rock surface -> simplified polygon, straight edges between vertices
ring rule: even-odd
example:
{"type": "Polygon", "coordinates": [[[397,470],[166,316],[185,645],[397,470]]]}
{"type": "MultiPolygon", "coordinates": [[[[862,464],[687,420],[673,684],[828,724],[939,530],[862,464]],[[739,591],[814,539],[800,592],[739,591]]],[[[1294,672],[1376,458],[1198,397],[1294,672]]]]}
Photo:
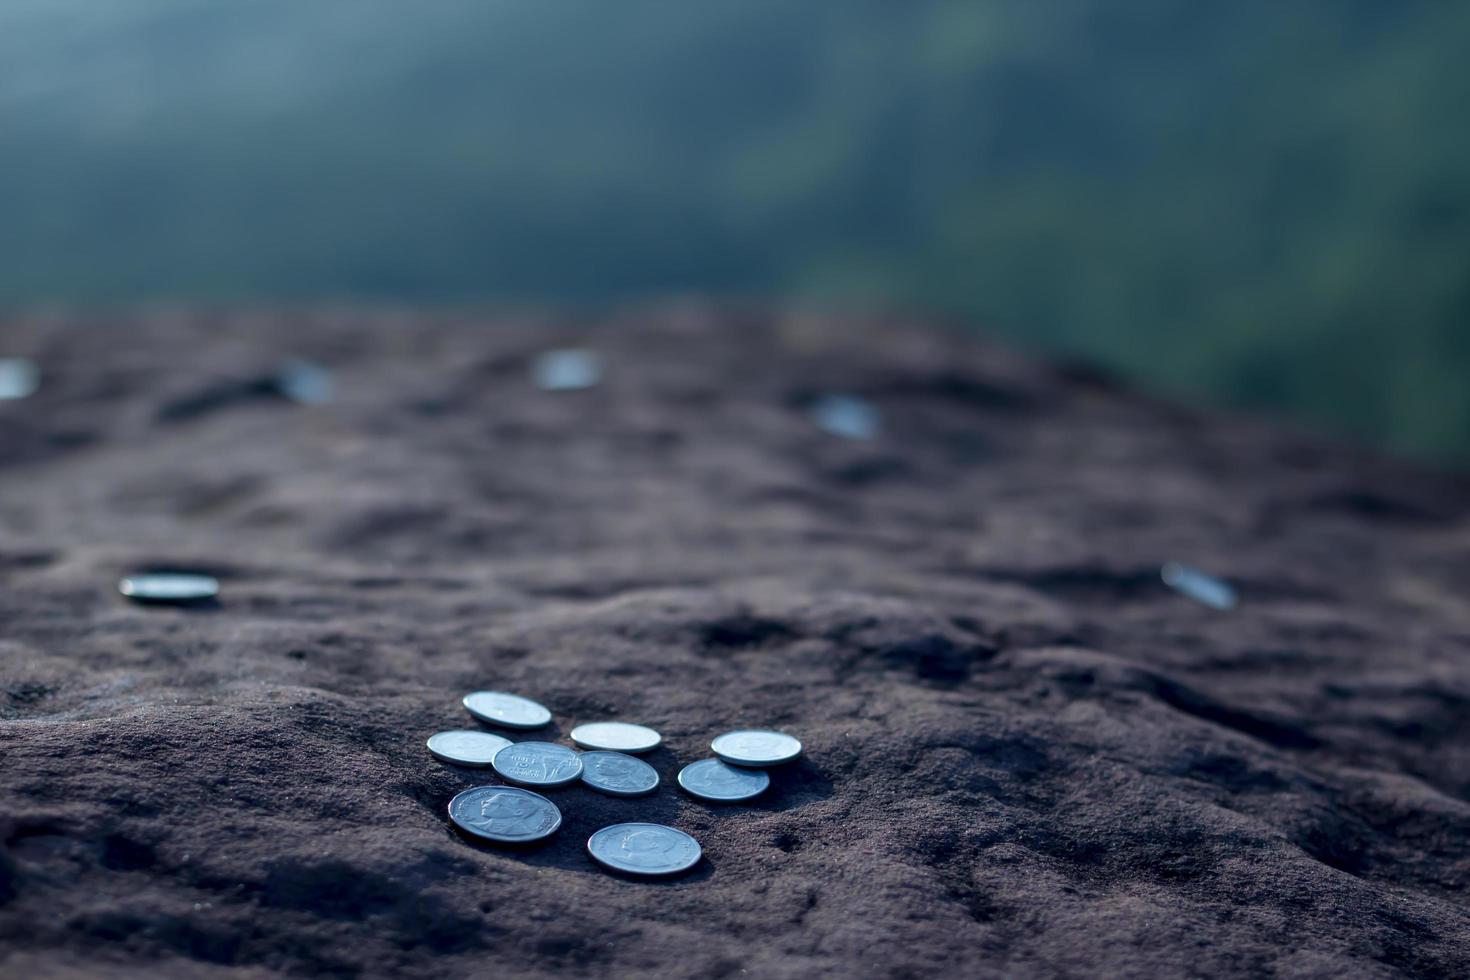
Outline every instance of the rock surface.
{"type": "Polygon", "coordinates": [[[40,361],[44,387],[0,411],[0,973],[9,976],[602,976],[717,977],[1466,976],[1470,965],[1470,484],[1239,420],[1182,411],[1120,390],[1103,379],[908,325],[718,314],[677,305],[568,326],[527,318],[391,314],[39,316],[0,323],[1,353],[40,361]],[[471,725],[457,699],[484,686],[520,692],[551,707],[558,740],[579,721],[622,718],[660,729],[663,788],[651,799],[611,799],[578,787],[552,792],[566,823],[546,847],[512,853],[465,843],[446,824],[449,797],[490,777],[434,762],[423,743],[434,730],[471,725]],[[673,776],[734,726],[781,727],[808,747],[755,805],[715,808],[680,795],[673,776]],[[652,885],[609,877],[587,859],[583,842],[599,826],[635,818],[670,823],[699,837],[708,860],[687,878],[652,885]],[[132,606],[113,591],[125,571],[162,566],[206,570],[223,581],[219,605],[190,611],[132,606]],[[588,391],[542,393],[528,379],[535,353],[559,345],[600,350],[604,381],[588,391]],[[871,442],[839,439],[813,426],[806,407],[827,392],[859,394],[881,408],[883,429],[871,442]],[[1233,581],[1241,606],[1217,613],[1164,588],[1157,571],[1177,558],[1233,581]],[[292,355],[326,364],[336,384],[329,405],[291,404],[267,380],[292,355]]]}

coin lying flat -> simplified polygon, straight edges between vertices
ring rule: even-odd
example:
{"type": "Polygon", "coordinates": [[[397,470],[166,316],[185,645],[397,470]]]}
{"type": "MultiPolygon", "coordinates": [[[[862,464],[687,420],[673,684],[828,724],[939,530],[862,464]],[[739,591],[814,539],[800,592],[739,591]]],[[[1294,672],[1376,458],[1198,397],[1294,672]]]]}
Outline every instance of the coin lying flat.
{"type": "Polygon", "coordinates": [[[478,691],[465,696],[462,703],[471,715],[485,723],[516,729],[533,729],[549,724],[552,712],[539,703],[513,694],[491,691],[478,691]]]}
{"type": "Polygon", "coordinates": [[[645,726],[621,722],[597,722],[576,726],[570,733],[571,740],[580,747],[593,750],[602,750],[626,753],[644,753],[660,745],[661,737],[658,732],[645,726]]]}
{"type": "Polygon", "coordinates": [[[528,786],[551,787],[566,785],[581,777],[583,770],[581,758],[575,750],[553,743],[532,741],[511,744],[497,752],[493,760],[493,766],[496,772],[508,781],[528,786]]]}
{"type": "Polygon", "coordinates": [[[733,802],[752,798],[764,792],[770,786],[770,777],[765,771],[737,768],[717,759],[706,759],[689,764],[678,775],[679,785],[690,794],[702,799],[719,802],[733,802]]]}
{"type": "Polygon", "coordinates": [[[802,746],[799,740],[784,733],[765,730],[739,730],[722,734],[713,740],[711,747],[715,755],[729,764],[746,767],[763,767],[779,765],[795,759],[801,754],[802,746]]]}
{"type": "Polygon", "coordinates": [[[1230,611],[1237,605],[1238,597],[1234,588],[1224,581],[1197,569],[1177,562],[1169,562],[1164,565],[1161,572],[1162,579],[1170,587],[1202,604],[1220,611],[1230,611]]]}
{"type": "Polygon", "coordinates": [[[539,794],[515,787],[497,786],[480,786],[462,791],[450,801],[448,810],[451,821],[465,833],[485,840],[502,843],[526,843],[542,839],[554,833],[561,824],[562,816],[555,804],[539,794]]]}
{"type": "Polygon", "coordinates": [[[644,795],[654,792],[659,785],[660,777],[654,768],[641,760],[620,752],[606,751],[589,751],[581,755],[583,782],[591,788],[610,795],[627,797],[644,795]]]}
{"type": "Polygon", "coordinates": [[[119,593],[137,603],[185,605],[206,602],[216,597],[219,592],[219,581],[212,576],[189,573],[143,573],[122,578],[118,585],[119,593]]]}
{"type": "Polygon", "coordinates": [[[498,750],[512,744],[509,739],[487,732],[472,730],[453,730],[436,733],[427,740],[428,750],[440,761],[463,766],[478,767],[490,767],[498,750]]]}
{"type": "Polygon", "coordinates": [[[587,849],[593,860],[610,869],[631,875],[654,876],[673,875],[689,869],[699,862],[702,852],[699,843],[687,833],[662,825],[646,823],[623,823],[599,829],[588,839],[587,849]]]}
{"type": "Polygon", "coordinates": [[[28,397],[38,389],[40,382],[40,372],[37,366],[29,360],[17,358],[0,358],[0,400],[16,400],[28,397]]]}
{"type": "Polygon", "coordinates": [[[565,391],[585,389],[597,385],[602,375],[601,361],[596,352],[583,349],[562,349],[545,351],[536,357],[532,367],[533,378],[538,387],[547,391],[565,391]]]}

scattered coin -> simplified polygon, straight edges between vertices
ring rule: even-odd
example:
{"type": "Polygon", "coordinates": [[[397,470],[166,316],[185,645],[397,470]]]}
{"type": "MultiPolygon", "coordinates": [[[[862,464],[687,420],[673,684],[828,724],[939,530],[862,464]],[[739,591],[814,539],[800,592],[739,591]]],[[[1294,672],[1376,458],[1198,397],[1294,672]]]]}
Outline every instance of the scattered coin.
{"type": "Polygon", "coordinates": [[[583,349],[563,349],[546,351],[537,356],[532,367],[533,378],[538,387],[547,391],[560,391],[586,389],[595,386],[601,379],[601,362],[596,352],[583,349]]]}
{"type": "Polygon", "coordinates": [[[576,780],[582,775],[583,766],[579,753],[567,747],[547,742],[529,741],[508,745],[494,755],[493,766],[496,772],[508,781],[528,786],[553,787],[565,785],[576,780]]]}
{"type": "Polygon", "coordinates": [[[478,691],[465,696],[462,702],[469,713],[482,722],[514,729],[533,729],[549,724],[552,713],[538,702],[512,694],[490,691],[478,691]]]}
{"type": "Polygon", "coordinates": [[[877,434],[880,424],[880,413],[876,406],[862,398],[849,395],[832,394],[823,396],[814,403],[811,409],[811,415],[817,426],[832,435],[853,440],[870,440],[877,434]]]}
{"type": "Polygon", "coordinates": [[[640,796],[655,792],[661,778],[653,767],[635,757],[614,751],[589,751],[580,755],[583,782],[591,788],[610,795],[626,797],[640,796]]]}
{"type": "Polygon", "coordinates": [[[207,602],[219,594],[219,581],[212,576],[190,573],[143,573],[122,578],[118,585],[119,593],[137,603],[185,605],[207,602]]]}
{"type": "Polygon", "coordinates": [[[448,810],[451,821],[466,833],[485,840],[502,843],[526,843],[542,839],[554,833],[561,824],[562,816],[555,804],[539,794],[515,787],[497,786],[481,786],[465,790],[451,799],[448,810]]]}
{"type": "Polygon", "coordinates": [[[789,735],[780,732],[764,730],[739,730],[720,735],[711,742],[711,747],[716,756],[730,764],[745,767],[763,767],[779,765],[793,760],[799,756],[802,750],[800,741],[789,735]]]}
{"type": "Polygon", "coordinates": [[[303,405],[318,405],[330,403],[333,395],[332,377],[328,370],[312,362],[294,357],[286,362],[275,372],[272,383],[279,393],[287,399],[303,405]]]}
{"type": "Polygon", "coordinates": [[[770,786],[770,777],[765,771],[757,769],[741,769],[716,759],[705,759],[687,765],[678,775],[679,785],[690,794],[702,799],[719,802],[731,802],[749,799],[759,795],[770,786]]]}
{"type": "Polygon", "coordinates": [[[28,397],[38,389],[40,381],[40,371],[34,363],[26,359],[14,358],[0,358],[0,400],[16,400],[28,397]]]}
{"type": "Polygon", "coordinates": [[[572,729],[570,737],[573,742],[582,748],[635,754],[649,751],[661,744],[661,737],[657,731],[641,725],[619,722],[599,722],[580,725],[572,729]]]}
{"type": "Polygon", "coordinates": [[[702,852],[699,843],[687,833],[662,825],[647,823],[622,823],[600,829],[588,839],[587,849],[593,860],[609,869],[628,874],[646,876],[663,876],[676,874],[687,870],[699,862],[702,852]]]}
{"type": "Polygon", "coordinates": [[[472,730],[454,730],[435,733],[427,741],[428,750],[440,761],[463,766],[476,767],[491,767],[495,755],[499,750],[511,744],[509,739],[487,732],[472,730]]]}
{"type": "Polygon", "coordinates": [[[1161,576],[1166,585],[1202,604],[1221,611],[1234,610],[1238,600],[1236,591],[1227,583],[1202,571],[1177,562],[1169,562],[1163,566],[1161,576]]]}

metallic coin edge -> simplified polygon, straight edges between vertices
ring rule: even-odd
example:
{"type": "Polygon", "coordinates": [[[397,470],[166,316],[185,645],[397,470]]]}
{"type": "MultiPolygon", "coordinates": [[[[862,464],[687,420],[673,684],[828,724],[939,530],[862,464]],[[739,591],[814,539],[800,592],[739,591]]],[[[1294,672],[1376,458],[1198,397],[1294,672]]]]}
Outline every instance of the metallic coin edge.
{"type": "MultiPolygon", "coordinates": [[[[609,788],[595,784],[587,779],[588,769],[584,760],[581,777],[582,781],[589,788],[606,795],[623,798],[635,798],[650,795],[657,792],[662,783],[661,775],[654,768],[655,781],[652,787],[645,790],[640,790],[631,792],[609,788]]],[[[594,752],[610,752],[615,750],[599,750],[588,750],[594,752]]],[[[617,753],[627,755],[631,753],[617,753]]]]}
{"type": "Polygon", "coordinates": [[[646,726],[635,725],[654,733],[655,739],[653,743],[647,746],[634,749],[616,748],[579,739],[576,732],[580,729],[595,724],[627,724],[631,725],[635,723],[601,722],[591,722],[574,727],[569,734],[569,738],[577,745],[591,751],[615,751],[631,755],[640,755],[654,750],[662,744],[662,737],[660,733],[646,726]]]}
{"type": "Polygon", "coordinates": [[[702,845],[691,835],[681,830],[661,824],[656,824],[644,821],[632,821],[607,826],[593,832],[586,841],[586,850],[593,861],[603,867],[621,874],[643,877],[667,877],[687,872],[699,864],[703,857],[702,845]],[[693,842],[696,852],[693,860],[687,865],[674,869],[653,871],[629,869],[605,860],[598,856],[593,847],[593,842],[599,834],[627,826],[651,826],[681,834],[693,842]]]}
{"type": "Polygon", "coordinates": [[[700,792],[686,784],[683,779],[684,772],[698,764],[709,760],[697,760],[683,767],[676,778],[680,788],[690,795],[698,799],[710,802],[723,803],[738,803],[753,799],[763,794],[770,788],[771,782],[769,775],[758,769],[752,770],[766,776],[766,783],[747,796],[731,797],[724,797],[710,796],[700,792]]]}
{"type": "Polygon", "coordinates": [[[461,704],[470,715],[483,723],[511,729],[528,731],[538,729],[550,724],[552,717],[550,710],[543,705],[528,698],[506,692],[490,691],[476,691],[464,696],[461,700],[461,704]],[[499,719],[478,712],[469,705],[469,698],[477,694],[498,694],[519,699],[533,704],[547,712],[546,720],[532,724],[519,722],[512,722],[499,719]]]}
{"type": "Polygon", "coordinates": [[[218,578],[198,573],[178,573],[158,572],[124,576],[117,582],[117,591],[124,597],[141,604],[181,605],[202,603],[217,598],[220,592],[220,584],[218,578]],[[201,593],[183,596],[154,596],[132,592],[132,583],[134,579],[153,575],[164,576],[184,576],[202,579],[213,583],[212,587],[201,593]]]}
{"type": "Polygon", "coordinates": [[[447,812],[451,825],[459,832],[481,841],[504,844],[528,844],[543,840],[555,834],[561,828],[563,817],[560,808],[551,800],[523,787],[513,786],[507,787],[482,785],[468,788],[458,793],[449,801],[447,812]],[[555,816],[555,823],[544,833],[534,837],[516,838],[495,837],[480,833],[461,824],[454,816],[454,804],[461,796],[484,789],[511,789],[532,794],[550,805],[555,816]]]}
{"type": "Polygon", "coordinates": [[[468,768],[493,768],[493,755],[489,762],[469,762],[442,754],[433,747],[432,740],[438,735],[461,731],[472,734],[480,734],[493,735],[493,733],[474,732],[465,728],[464,730],[447,730],[443,732],[436,732],[426,740],[426,747],[433,757],[442,762],[468,768]]]}
{"type": "Polygon", "coordinates": [[[723,761],[742,768],[768,768],[789,763],[801,757],[804,751],[804,745],[799,739],[786,733],[773,730],[747,729],[737,729],[722,733],[710,742],[710,750],[723,761]],[[747,732],[777,734],[796,742],[796,751],[790,755],[778,759],[753,761],[748,759],[743,759],[723,753],[714,746],[722,737],[747,732]]]}

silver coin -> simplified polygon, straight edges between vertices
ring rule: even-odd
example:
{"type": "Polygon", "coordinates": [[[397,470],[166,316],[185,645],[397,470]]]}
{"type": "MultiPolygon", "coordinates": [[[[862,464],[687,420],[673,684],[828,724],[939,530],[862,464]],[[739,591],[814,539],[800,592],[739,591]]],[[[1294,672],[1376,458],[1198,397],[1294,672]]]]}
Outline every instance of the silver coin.
{"type": "Polygon", "coordinates": [[[493,761],[494,770],[506,780],[523,785],[542,787],[557,787],[573,782],[582,776],[583,767],[579,754],[570,748],[552,743],[529,741],[509,745],[497,752],[493,761]]]}
{"type": "Polygon", "coordinates": [[[533,729],[549,724],[552,712],[539,703],[513,694],[491,691],[478,691],[465,696],[462,702],[469,713],[482,722],[514,729],[533,729]]]}
{"type": "Polygon", "coordinates": [[[580,725],[572,729],[570,737],[573,742],[582,748],[635,754],[649,751],[661,744],[661,737],[658,732],[645,726],[621,722],[598,722],[580,725]]]}
{"type": "Polygon", "coordinates": [[[585,389],[597,385],[602,375],[601,360],[596,352],[583,349],[562,349],[546,351],[537,356],[532,367],[533,377],[537,386],[545,391],[565,391],[585,389]]]}
{"type": "Polygon", "coordinates": [[[525,843],[545,838],[557,830],[563,820],[560,811],[551,801],[536,793],[514,787],[500,786],[478,786],[461,792],[450,801],[448,809],[450,820],[466,833],[485,840],[504,843],[525,843]]]}
{"type": "Polygon", "coordinates": [[[1230,611],[1236,607],[1238,599],[1235,589],[1226,582],[1195,568],[1176,562],[1168,562],[1162,567],[1161,576],[1166,585],[1202,604],[1220,611],[1230,611]]]}
{"type": "Polygon", "coordinates": [[[600,829],[588,839],[587,849],[593,860],[612,870],[634,875],[651,876],[673,875],[687,870],[699,862],[702,852],[699,843],[687,833],[662,825],[647,823],[623,823],[600,829]]]}
{"type": "Polygon", "coordinates": [[[40,371],[34,363],[28,360],[17,358],[0,358],[0,400],[16,400],[28,397],[40,387],[40,371]]]}
{"type": "Polygon", "coordinates": [[[220,588],[218,580],[211,576],[191,573],[145,573],[125,577],[119,581],[118,590],[122,595],[140,603],[181,605],[204,602],[217,596],[220,588]]]}
{"type": "Polygon", "coordinates": [[[717,759],[706,759],[689,764],[678,774],[678,782],[684,790],[701,799],[719,802],[733,802],[753,798],[764,792],[770,786],[770,777],[766,772],[756,769],[743,769],[729,765],[717,759]]]}
{"type": "Polygon", "coordinates": [[[427,740],[428,750],[440,761],[470,767],[490,767],[497,751],[513,743],[509,739],[487,732],[472,730],[453,730],[436,733],[427,740]]]}
{"type": "Polygon", "coordinates": [[[589,751],[581,755],[583,782],[591,788],[610,795],[628,797],[645,795],[654,792],[659,785],[660,777],[654,768],[641,760],[620,752],[606,751],[589,751]]]}
{"type": "Polygon", "coordinates": [[[713,740],[711,747],[716,756],[733,765],[745,767],[763,767],[779,765],[793,760],[801,754],[802,746],[799,740],[784,733],[766,730],[739,730],[722,734],[713,740]]]}
{"type": "Polygon", "coordinates": [[[850,395],[832,394],[821,397],[812,407],[811,412],[816,424],[829,434],[852,440],[871,440],[877,435],[881,422],[881,415],[877,407],[864,399],[850,395]]]}

